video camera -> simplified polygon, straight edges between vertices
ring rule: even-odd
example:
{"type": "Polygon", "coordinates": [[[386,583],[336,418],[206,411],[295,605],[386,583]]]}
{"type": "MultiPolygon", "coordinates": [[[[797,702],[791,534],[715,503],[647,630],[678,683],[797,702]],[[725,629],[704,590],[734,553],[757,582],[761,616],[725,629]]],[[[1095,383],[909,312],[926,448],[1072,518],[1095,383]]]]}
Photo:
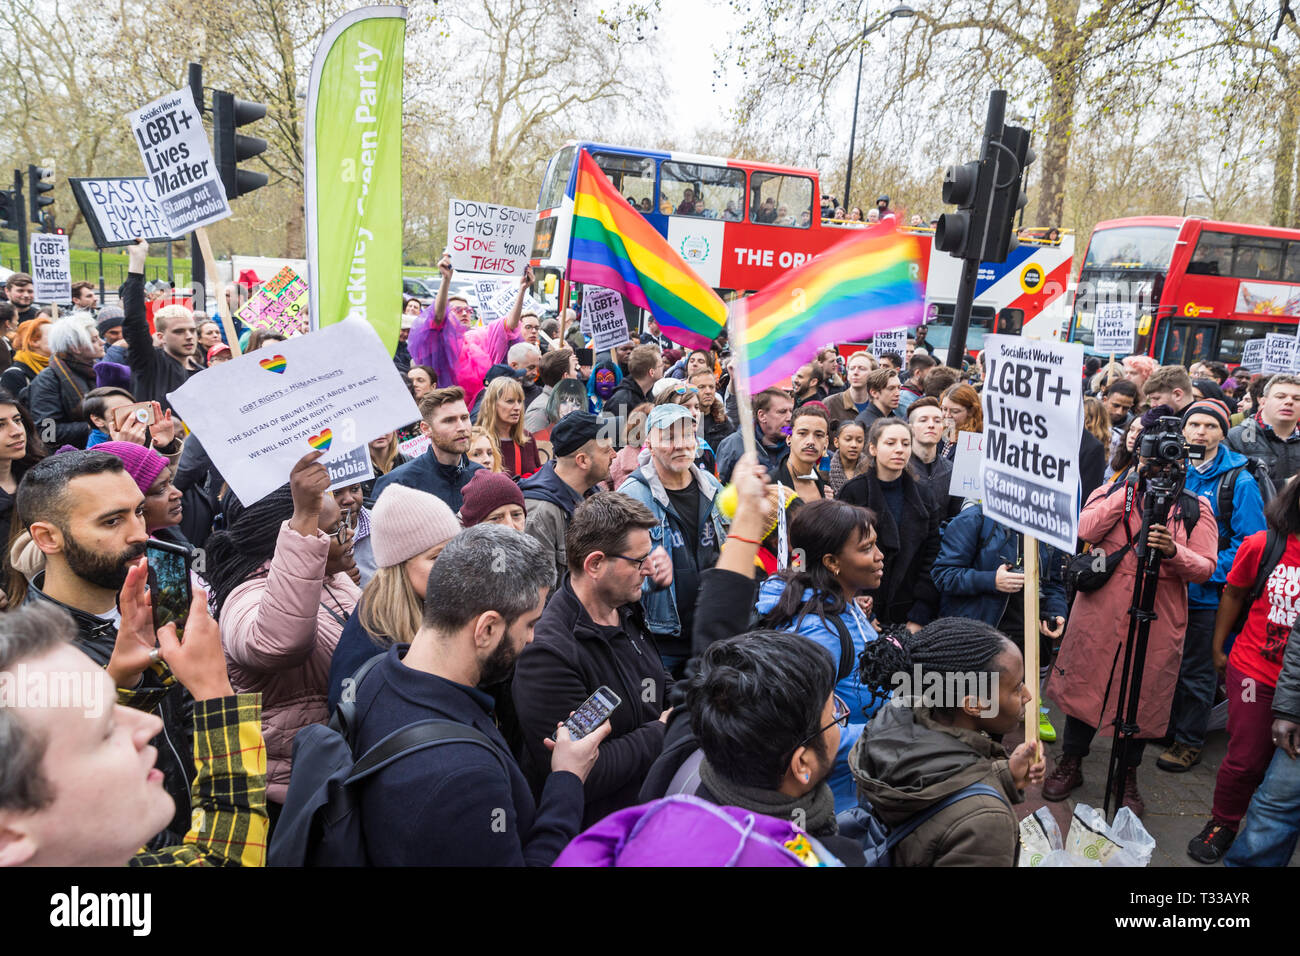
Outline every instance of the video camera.
{"type": "Polygon", "coordinates": [[[1188,444],[1183,437],[1181,417],[1175,416],[1163,416],[1142,432],[1138,453],[1140,458],[1146,460],[1142,470],[1149,474],[1175,472],[1185,474],[1186,460],[1199,461],[1204,460],[1205,446],[1188,444]]]}

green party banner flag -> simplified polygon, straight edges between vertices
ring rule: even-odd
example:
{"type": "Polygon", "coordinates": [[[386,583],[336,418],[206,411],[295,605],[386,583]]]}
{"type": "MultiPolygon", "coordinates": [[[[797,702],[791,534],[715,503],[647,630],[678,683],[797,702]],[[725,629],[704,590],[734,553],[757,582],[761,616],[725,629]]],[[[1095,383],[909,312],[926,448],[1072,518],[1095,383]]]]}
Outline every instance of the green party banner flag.
{"type": "Polygon", "coordinates": [[[306,142],[306,216],[311,328],[322,328],[354,316],[367,320],[376,330],[391,354],[396,349],[401,310],[403,221],[401,171],[405,6],[372,6],[348,12],[328,29],[313,59],[307,103],[306,142]]]}

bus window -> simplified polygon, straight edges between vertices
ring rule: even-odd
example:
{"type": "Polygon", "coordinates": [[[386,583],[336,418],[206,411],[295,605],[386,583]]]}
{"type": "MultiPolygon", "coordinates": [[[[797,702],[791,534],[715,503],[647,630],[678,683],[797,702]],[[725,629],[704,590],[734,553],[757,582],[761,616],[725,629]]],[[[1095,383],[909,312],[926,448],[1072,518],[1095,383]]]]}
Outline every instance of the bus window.
{"type": "Polygon", "coordinates": [[[1094,232],[1082,269],[1165,270],[1169,267],[1178,233],[1175,228],[1152,226],[1125,226],[1094,232]]]}
{"type": "Polygon", "coordinates": [[[1236,252],[1232,274],[1236,278],[1247,279],[1279,280],[1284,253],[1282,240],[1249,236],[1238,236],[1236,242],[1236,252]]]}
{"type": "Polygon", "coordinates": [[[672,213],[678,215],[737,221],[743,219],[744,207],[745,177],[742,169],[666,161],[661,164],[661,202],[675,203],[672,213]]]}
{"type": "Polygon", "coordinates": [[[1284,282],[1300,283],[1300,242],[1288,242],[1282,278],[1284,282]]]}
{"type": "Polygon", "coordinates": [[[805,177],[755,171],[751,176],[750,201],[750,217],[752,222],[791,227],[808,228],[811,222],[813,193],[812,180],[805,177]]]}
{"type": "Polygon", "coordinates": [[[1221,361],[1230,361],[1239,362],[1243,354],[1246,343],[1255,339],[1260,339],[1271,333],[1295,335],[1296,326],[1274,322],[1234,322],[1223,322],[1218,329],[1220,338],[1217,359],[1221,361]]]}
{"type": "Polygon", "coordinates": [[[1233,236],[1225,233],[1205,231],[1200,236],[1187,268],[1187,273],[1192,274],[1225,276],[1231,274],[1233,243],[1233,236]]]}
{"type": "Polygon", "coordinates": [[[649,212],[655,190],[655,160],[651,157],[603,152],[593,153],[593,159],[611,181],[620,194],[639,210],[649,212]]]}
{"type": "Polygon", "coordinates": [[[545,210],[557,208],[561,205],[573,167],[576,148],[572,146],[566,146],[557,155],[547,173],[547,178],[543,186],[539,203],[539,209],[545,210]]]}

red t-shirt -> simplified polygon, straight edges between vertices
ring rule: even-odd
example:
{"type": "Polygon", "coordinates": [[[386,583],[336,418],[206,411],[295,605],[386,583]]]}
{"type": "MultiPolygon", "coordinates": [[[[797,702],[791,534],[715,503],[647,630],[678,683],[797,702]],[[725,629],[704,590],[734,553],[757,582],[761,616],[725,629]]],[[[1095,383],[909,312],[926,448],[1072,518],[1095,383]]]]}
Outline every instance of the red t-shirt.
{"type": "MultiPolygon", "coordinates": [[[[1230,663],[1247,676],[1275,688],[1281,668],[1288,637],[1300,609],[1300,537],[1290,536],[1281,560],[1268,579],[1259,598],[1251,607],[1245,623],[1229,654],[1230,663]]],[[[1233,565],[1226,579],[1228,584],[1248,590],[1253,586],[1262,562],[1267,532],[1260,531],[1244,539],[1236,554],[1233,565]]]]}

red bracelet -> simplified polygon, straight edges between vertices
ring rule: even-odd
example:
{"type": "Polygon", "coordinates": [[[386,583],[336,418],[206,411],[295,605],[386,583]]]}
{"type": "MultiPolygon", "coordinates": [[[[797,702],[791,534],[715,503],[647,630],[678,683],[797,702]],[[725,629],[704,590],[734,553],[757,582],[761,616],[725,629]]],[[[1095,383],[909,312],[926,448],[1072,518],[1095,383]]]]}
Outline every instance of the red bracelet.
{"type": "Polygon", "coordinates": [[[739,540],[745,543],[757,546],[761,546],[761,541],[749,539],[735,534],[727,534],[727,540],[734,539],[739,540]]]}

